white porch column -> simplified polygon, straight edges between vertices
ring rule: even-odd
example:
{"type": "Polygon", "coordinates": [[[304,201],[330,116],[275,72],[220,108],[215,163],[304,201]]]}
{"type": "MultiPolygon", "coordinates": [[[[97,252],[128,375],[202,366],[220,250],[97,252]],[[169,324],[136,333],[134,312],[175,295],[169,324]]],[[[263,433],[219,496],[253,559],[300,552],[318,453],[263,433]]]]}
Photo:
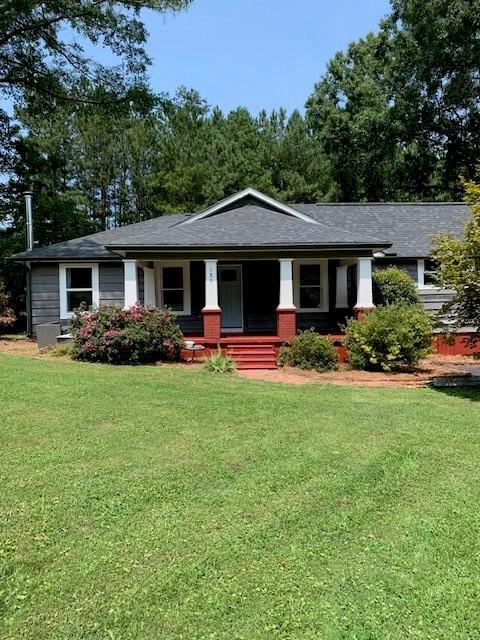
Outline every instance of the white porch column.
{"type": "Polygon", "coordinates": [[[205,264],[205,310],[219,310],[218,295],[218,283],[217,266],[218,260],[214,259],[204,260],[205,264]]]}
{"type": "Polygon", "coordinates": [[[341,265],[336,268],[336,308],[348,308],[348,280],[347,276],[348,272],[348,265],[341,265]]]}
{"type": "Polygon", "coordinates": [[[372,264],[373,258],[369,257],[360,257],[357,261],[357,301],[355,307],[357,309],[370,309],[374,307],[373,300],[372,273],[372,264]]]}
{"type": "Polygon", "coordinates": [[[138,302],[138,289],[137,266],[137,261],[135,260],[128,259],[123,261],[124,265],[124,308],[127,309],[134,305],[138,302]]]}
{"type": "Polygon", "coordinates": [[[155,273],[153,268],[143,266],[144,280],[144,307],[156,307],[155,282],[155,273]]]}
{"type": "Polygon", "coordinates": [[[295,309],[293,293],[293,259],[279,259],[280,267],[280,296],[278,309],[295,309]]]}

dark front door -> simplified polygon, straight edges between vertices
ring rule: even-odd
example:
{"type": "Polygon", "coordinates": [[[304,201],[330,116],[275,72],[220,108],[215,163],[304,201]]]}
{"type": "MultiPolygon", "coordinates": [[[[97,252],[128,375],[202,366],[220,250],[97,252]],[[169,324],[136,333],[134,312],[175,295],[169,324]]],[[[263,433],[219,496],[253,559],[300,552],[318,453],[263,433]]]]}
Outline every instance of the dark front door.
{"type": "Polygon", "coordinates": [[[225,331],[243,331],[243,312],[242,289],[242,269],[241,265],[219,265],[219,304],[222,310],[221,319],[221,328],[225,331]]]}

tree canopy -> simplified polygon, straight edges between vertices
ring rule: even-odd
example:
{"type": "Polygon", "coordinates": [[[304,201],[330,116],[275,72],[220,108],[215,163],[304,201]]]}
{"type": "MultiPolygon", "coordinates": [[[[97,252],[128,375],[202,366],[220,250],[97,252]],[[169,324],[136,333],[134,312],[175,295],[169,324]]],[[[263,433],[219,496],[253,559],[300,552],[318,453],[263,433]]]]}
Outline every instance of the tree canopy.
{"type": "Polygon", "coordinates": [[[480,184],[471,181],[464,183],[466,198],[471,207],[471,217],[466,226],[463,239],[456,239],[450,234],[441,235],[436,240],[434,256],[441,266],[438,272],[439,285],[454,291],[454,297],[447,307],[454,310],[457,326],[473,326],[476,330],[476,338],[480,340],[480,184]]]}
{"type": "Polygon", "coordinates": [[[176,10],[186,7],[191,0],[52,0],[45,2],[34,0],[3,0],[0,15],[0,91],[12,92],[34,91],[39,94],[65,98],[64,88],[70,84],[72,78],[95,76],[101,68],[86,55],[82,41],[103,45],[111,49],[123,64],[122,73],[140,74],[144,72],[148,61],[144,47],[147,35],[146,27],[140,17],[140,9],[147,8],[159,11],[176,10]]]}
{"type": "Polygon", "coordinates": [[[461,197],[460,175],[473,179],[479,161],[480,135],[480,0],[392,0],[392,13],[381,23],[379,31],[351,44],[345,52],[337,52],[307,103],[308,121],[328,160],[332,197],[343,200],[445,200],[461,197]]]}

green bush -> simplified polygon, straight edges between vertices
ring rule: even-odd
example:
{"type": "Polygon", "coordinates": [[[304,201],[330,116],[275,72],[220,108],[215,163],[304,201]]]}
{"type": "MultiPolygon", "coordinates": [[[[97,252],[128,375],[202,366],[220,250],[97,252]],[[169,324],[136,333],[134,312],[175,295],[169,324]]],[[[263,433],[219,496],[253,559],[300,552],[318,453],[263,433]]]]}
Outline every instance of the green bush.
{"type": "Polygon", "coordinates": [[[419,306],[401,304],[380,307],[366,314],[365,318],[361,321],[349,320],[346,329],[346,344],[349,361],[354,368],[361,369],[382,369],[387,371],[404,366],[413,367],[431,351],[433,322],[425,311],[419,306]]]}
{"type": "Polygon", "coordinates": [[[73,336],[73,358],[94,362],[104,362],[114,364],[138,364],[154,362],[160,360],[179,360],[183,342],[183,336],[176,322],[175,316],[170,310],[164,309],[147,308],[135,305],[126,310],[120,307],[102,306],[98,309],[91,311],[80,309],[76,311],[72,319],[71,332],[73,336]]]}
{"type": "Polygon", "coordinates": [[[278,362],[280,366],[290,366],[308,370],[324,371],[328,371],[336,368],[338,364],[338,355],[331,341],[326,337],[320,335],[312,329],[301,332],[292,339],[288,345],[283,346],[280,350],[278,362]]]}
{"type": "Polygon", "coordinates": [[[388,267],[384,269],[377,269],[373,272],[374,298],[375,305],[418,304],[418,298],[416,286],[412,278],[403,270],[396,267],[388,267]]]}
{"type": "Polygon", "coordinates": [[[233,373],[235,370],[235,363],[227,357],[223,355],[220,350],[208,358],[204,366],[205,370],[214,373],[233,373]]]}
{"type": "Polygon", "coordinates": [[[74,345],[72,341],[68,341],[63,343],[58,344],[48,349],[48,354],[55,357],[73,357],[74,351],[74,345]]]}

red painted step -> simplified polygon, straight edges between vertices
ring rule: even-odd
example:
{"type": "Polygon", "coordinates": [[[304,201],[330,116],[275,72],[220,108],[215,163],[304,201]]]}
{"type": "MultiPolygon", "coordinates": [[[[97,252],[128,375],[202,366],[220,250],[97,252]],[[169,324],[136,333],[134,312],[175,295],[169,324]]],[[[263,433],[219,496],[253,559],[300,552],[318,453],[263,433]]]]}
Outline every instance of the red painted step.
{"type": "Polygon", "coordinates": [[[255,356],[260,355],[275,356],[275,351],[272,349],[267,349],[264,348],[260,349],[248,349],[242,350],[232,349],[228,349],[228,353],[234,356],[243,357],[247,357],[252,355],[255,356]]]}
{"type": "Polygon", "coordinates": [[[276,363],[272,363],[268,364],[266,363],[250,362],[244,363],[244,362],[236,363],[236,370],[249,370],[253,369],[266,370],[275,370],[278,368],[276,363]]]}
{"type": "Polygon", "coordinates": [[[276,351],[273,344],[251,342],[251,343],[244,342],[243,344],[235,343],[226,345],[227,355],[235,362],[238,369],[277,369],[276,359],[277,359],[276,351]]]}

